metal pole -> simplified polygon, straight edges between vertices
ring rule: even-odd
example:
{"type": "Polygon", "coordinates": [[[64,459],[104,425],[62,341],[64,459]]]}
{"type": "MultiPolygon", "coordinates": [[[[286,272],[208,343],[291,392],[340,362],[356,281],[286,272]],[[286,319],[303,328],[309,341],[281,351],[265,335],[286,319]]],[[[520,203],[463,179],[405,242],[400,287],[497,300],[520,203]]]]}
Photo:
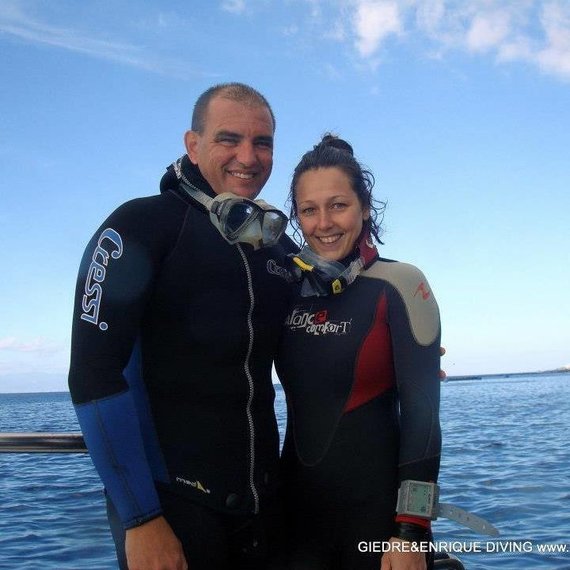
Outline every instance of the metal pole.
{"type": "Polygon", "coordinates": [[[83,437],[81,433],[67,433],[16,432],[12,433],[0,433],[0,453],[86,453],[87,449],[83,437]]]}

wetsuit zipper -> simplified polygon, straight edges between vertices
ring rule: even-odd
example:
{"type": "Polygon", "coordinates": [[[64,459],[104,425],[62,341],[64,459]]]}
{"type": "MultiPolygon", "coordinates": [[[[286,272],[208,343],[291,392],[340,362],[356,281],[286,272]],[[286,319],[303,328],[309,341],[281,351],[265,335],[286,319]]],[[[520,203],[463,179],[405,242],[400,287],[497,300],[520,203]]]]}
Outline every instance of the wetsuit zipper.
{"type": "Polygon", "coordinates": [[[249,341],[247,353],[244,362],[244,369],[249,385],[249,395],[246,407],[246,414],[249,427],[250,449],[249,483],[254,501],[254,514],[259,513],[259,496],[256,488],[254,479],[255,465],[255,428],[251,408],[253,402],[254,392],[254,384],[249,365],[254,339],[254,332],[252,320],[252,316],[254,307],[254,300],[253,282],[250,268],[242,248],[239,244],[236,244],[243,261],[246,273],[248,285],[248,291],[250,299],[250,306],[247,317],[247,321],[249,333],[249,341]]]}

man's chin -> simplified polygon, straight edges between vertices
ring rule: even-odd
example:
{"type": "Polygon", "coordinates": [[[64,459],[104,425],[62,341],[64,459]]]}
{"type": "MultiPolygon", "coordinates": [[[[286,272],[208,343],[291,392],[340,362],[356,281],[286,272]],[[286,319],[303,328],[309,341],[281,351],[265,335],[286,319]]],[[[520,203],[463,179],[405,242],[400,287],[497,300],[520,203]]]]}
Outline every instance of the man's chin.
{"type": "Polygon", "coordinates": [[[245,185],[233,185],[226,190],[238,196],[250,199],[254,199],[262,191],[258,184],[245,185]]]}

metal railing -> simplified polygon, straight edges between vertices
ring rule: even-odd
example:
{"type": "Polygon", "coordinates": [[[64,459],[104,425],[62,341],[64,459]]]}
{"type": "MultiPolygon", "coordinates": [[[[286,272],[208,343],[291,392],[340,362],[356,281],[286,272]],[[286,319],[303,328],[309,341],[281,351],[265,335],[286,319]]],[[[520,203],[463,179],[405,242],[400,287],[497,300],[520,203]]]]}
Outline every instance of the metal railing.
{"type": "Polygon", "coordinates": [[[83,437],[81,433],[17,432],[11,433],[0,433],[0,453],[87,453],[87,449],[83,437]]]}

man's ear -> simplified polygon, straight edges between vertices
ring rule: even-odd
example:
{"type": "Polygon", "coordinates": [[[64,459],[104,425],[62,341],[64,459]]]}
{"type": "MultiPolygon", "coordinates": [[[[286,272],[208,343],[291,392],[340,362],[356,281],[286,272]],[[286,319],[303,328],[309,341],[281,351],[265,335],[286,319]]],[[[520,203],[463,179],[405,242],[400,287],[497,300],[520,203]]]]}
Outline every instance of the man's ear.
{"type": "Polygon", "coordinates": [[[193,164],[197,165],[198,161],[198,154],[197,149],[199,141],[199,134],[194,131],[190,130],[185,133],[184,137],[184,141],[187,154],[190,160],[193,164]]]}

